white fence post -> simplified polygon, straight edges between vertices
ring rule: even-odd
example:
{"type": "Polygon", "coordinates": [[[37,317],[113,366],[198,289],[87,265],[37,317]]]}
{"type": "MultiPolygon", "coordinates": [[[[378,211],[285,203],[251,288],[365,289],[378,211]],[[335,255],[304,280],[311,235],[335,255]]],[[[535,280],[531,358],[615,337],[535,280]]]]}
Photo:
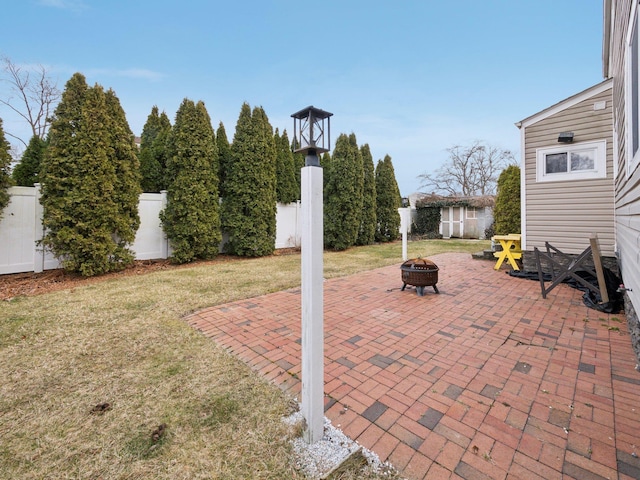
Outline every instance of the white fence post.
{"type": "Polygon", "coordinates": [[[398,208],[398,212],[400,216],[401,221],[400,228],[400,232],[402,235],[402,255],[403,261],[406,261],[408,256],[407,249],[407,235],[411,225],[411,210],[409,206],[405,208],[398,208]]]}
{"type": "MultiPolygon", "coordinates": [[[[164,234],[162,245],[162,259],[167,259],[169,256],[169,240],[163,230],[163,236],[164,234]]],[[[165,210],[167,206],[167,190],[161,190],[160,195],[161,193],[161,211],[165,210]]]]}
{"type": "Polygon", "coordinates": [[[41,192],[40,183],[34,184],[35,190],[34,228],[34,243],[33,247],[34,249],[34,272],[39,273],[44,271],[44,266],[45,258],[44,247],[37,244],[44,238],[43,215],[43,208],[40,202],[41,192]]]}

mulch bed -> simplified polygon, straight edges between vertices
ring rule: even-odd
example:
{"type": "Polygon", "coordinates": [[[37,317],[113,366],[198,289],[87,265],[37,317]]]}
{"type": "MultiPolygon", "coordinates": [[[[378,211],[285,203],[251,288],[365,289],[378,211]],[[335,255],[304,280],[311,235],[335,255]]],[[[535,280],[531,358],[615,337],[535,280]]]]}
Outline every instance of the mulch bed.
{"type": "MultiPolygon", "coordinates": [[[[0,300],[10,300],[18,296],[33,296],[95,283],[109,279],[133,275],[141,275],[160,270],[191,267],[198,265],[242,260],[244,258],[228,255],[219,255],[216,259],[197,261],[181,265],[172,264],[169,260],[143,260],[135,261],[133,265],[125,270],[92,277],[84,277],[76,273],[68,272],[62,269],[49,270],[39,273],[32,272],[0,275],[0,300]]],[[[300,249],[291,248],[275,250],[274,255],[286,255],[299,253],[300,249]]]]}

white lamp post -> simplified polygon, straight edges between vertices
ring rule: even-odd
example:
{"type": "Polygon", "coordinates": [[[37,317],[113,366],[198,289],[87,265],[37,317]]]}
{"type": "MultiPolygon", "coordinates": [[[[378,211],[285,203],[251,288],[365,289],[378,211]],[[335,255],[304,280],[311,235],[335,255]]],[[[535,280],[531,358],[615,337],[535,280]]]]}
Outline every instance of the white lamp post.
{"type": "Polygon", "coordinates": [[[400,232],[402,235],[402,256],[404,262],[408,259],[407,246],[407,238],[409,227],[411,224],[411,211],[410,207],[405,207],[403,208],[398,208],[399,213],[401,221],[400,228],[400,232]]]}
{"type": "Polygon", "coordinates": [[[324,342],[323,327],[323,174],[318,155],[329,151],[330,139],[329,120],[331,113],[310,106],[291,115],[294,119],[295,152],[305,152],[305,166],[301,171],[301,235],[302,330],[302,413],[306,421],[304,438],[307,443],[314,443],[322,439],[324,426],[324,361],[323,346],[324,342]]]}

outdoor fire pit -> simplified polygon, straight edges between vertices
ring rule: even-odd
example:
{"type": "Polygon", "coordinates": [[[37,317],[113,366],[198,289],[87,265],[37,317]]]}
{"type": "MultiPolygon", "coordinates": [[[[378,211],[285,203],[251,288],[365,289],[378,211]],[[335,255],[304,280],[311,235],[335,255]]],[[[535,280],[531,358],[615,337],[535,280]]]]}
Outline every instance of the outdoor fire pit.
{"type": "Polygon", "coordinates": [[[435,263],[429,260],[420,258],[406,260],[401,266],[401,274],[403,283],[402,292],[409,285],[415,286],[418,296],[424,296],[424,287],[428,286],[432,286],[437,294],[439,293],[436,283],[438,282],[438,271],[439,269],[435,263]]]}

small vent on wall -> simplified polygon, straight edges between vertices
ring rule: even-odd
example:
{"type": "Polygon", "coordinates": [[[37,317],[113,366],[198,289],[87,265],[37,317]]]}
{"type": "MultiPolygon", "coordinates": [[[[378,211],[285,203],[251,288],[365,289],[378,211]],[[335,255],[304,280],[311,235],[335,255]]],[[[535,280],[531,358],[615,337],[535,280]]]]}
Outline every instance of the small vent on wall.
{"type": "Polygon", "coordinates": [[[606,107],[606,100],[602,100],[604,101],[599,101],[594,103],[594,108],[593,106],[594,111],[600,110],[604,110],[606,107]]]}

